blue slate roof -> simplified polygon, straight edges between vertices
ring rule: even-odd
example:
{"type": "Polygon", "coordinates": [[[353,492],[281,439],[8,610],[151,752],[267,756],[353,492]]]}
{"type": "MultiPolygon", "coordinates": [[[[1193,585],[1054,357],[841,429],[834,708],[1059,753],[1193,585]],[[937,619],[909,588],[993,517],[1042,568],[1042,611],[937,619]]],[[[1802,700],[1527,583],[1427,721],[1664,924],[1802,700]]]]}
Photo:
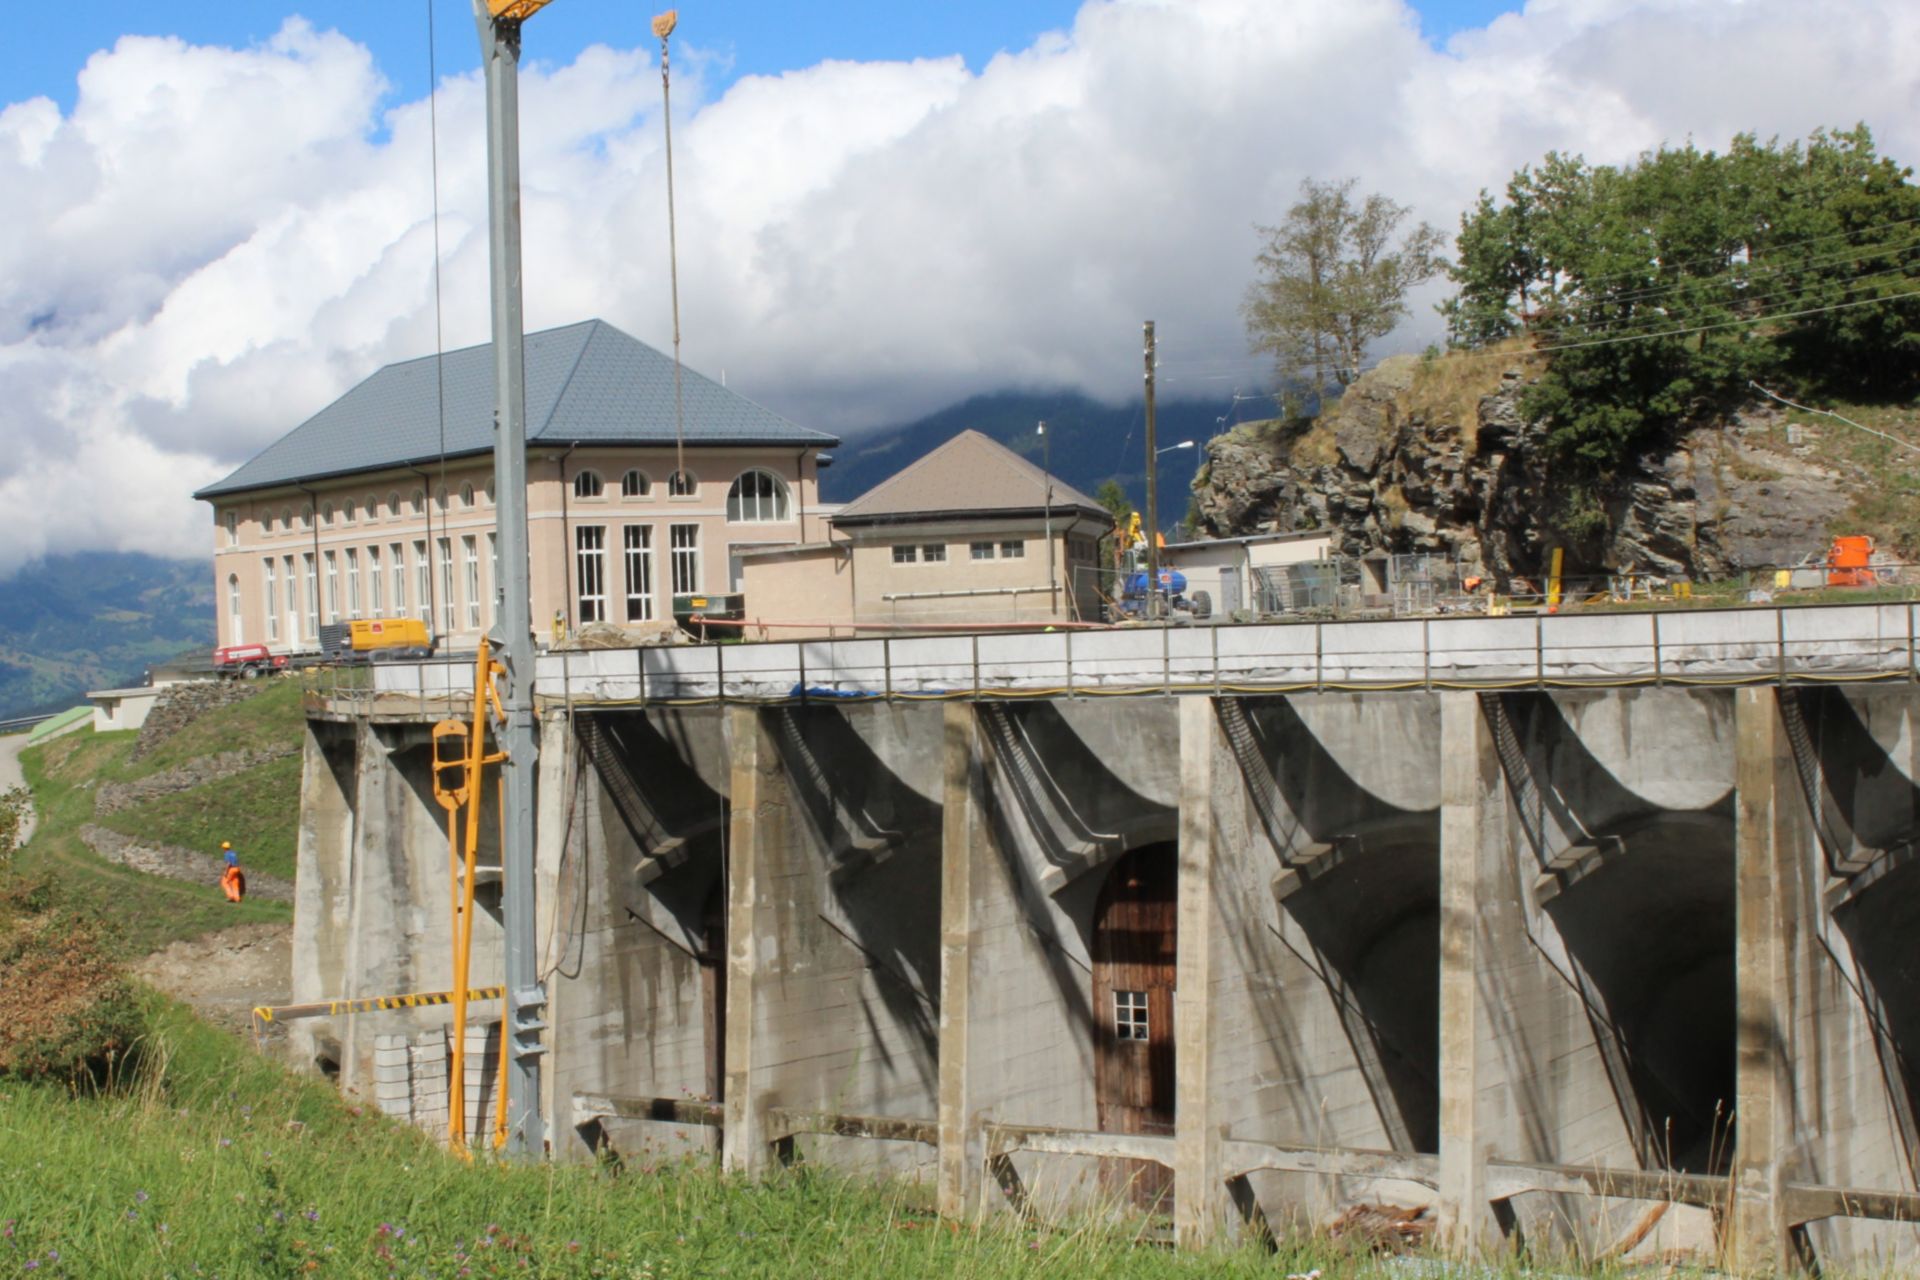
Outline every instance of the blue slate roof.
{"type": "MultiPolygon", "coordinates": [[[[202,499],[253,489],[438,459],[442,455],[440,406],[444,397],[446,456],[488,452],[493,446],[494,372],[491,343],[385,366],[220,481],[195,492],[202,499]]],[[[529,444],[670,445],[676,440],[672,359],[598,319],[525,335],[527,433],[529,444]]],[[[833,447],[837,437],[798,426],[684,366],[682,371],[685,441],[690,445],[833,447]]]]}

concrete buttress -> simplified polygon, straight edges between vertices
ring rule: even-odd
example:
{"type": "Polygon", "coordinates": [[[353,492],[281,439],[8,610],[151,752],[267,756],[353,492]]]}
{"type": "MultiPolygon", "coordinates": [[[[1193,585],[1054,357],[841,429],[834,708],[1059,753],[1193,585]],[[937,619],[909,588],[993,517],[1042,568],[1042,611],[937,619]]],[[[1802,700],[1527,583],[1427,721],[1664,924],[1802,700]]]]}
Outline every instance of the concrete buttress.
{"type": "Polygon", "coordinates": [[[1476,692],[1441,692],[1441,903],[1438,1229],[1444,1246],[1458,1253],[1477,1252],[1493,1233],[1486,1187],[1486,1163],[1490,1150],[1481,1084],[1480,1056],[1486,1039],[1479,976],[1481,958],[1480,895],[1483,861],[1497,849],[1503,822],[1504,790],[1492,735],[1476,692]]]}
{"type": "Polygon", "coordinates": [[[1780,718],[1777,692],[1771,688],[1744,688],[1735,693],[1737,807],[1736,812],[1736,1125],[1733,1168],[1734,1211],[1725,1242],[1730,1265],[1743,1272],[1773,1275],[1787,1255],[1784,1176],[1792,1134],[1793,1093],[1789,965],[1794,953],[1797,927],[1789,902],[1794,862],[1810,835],[1802,818],[1805,806],[1791,780],[1792,763],[1780,718]]]}
{"type": "Polygon", "coordinates": [[[1215,1108],[1213,1078],[1215,956],[1220,947],[1215,881],[1220,834],[1217,788],[1228,787],[1230,799],[1240,785],[1221,733],[1213,699],[1187,696],[1179,704],[1180,789],[1177,924],[1175,1179],[1174,1225],[1176,1242],[1183,1247],[1201,1247],[1224,1226],[1227,1201],[1222,1169],[1223,1123],[1215,1108]]]}
{"type": "Polygon", "coordinates": [[[937,1174],[938,1209],[943,1216],[961,1220],[978,1214],[984,1153],[971,1076],[973,1037],[969,1013],[979,948],[975,913],[977,893],[985,891],[998,863],[981,809],[984,781],[977,713],[972,703],[948,703],[944,708],[941,912],[941,930],[938,1117],[940,1143],[937,1174]]]}
{"type": "Polygon", "coordinates": [[[731,763],[731,807],[727,848],[727,971],[725,1117],[722,1150],[723,1168],[730,1173],[757,1174],[767,1164],[766,1103],[757,1073],[757,1005],[765,955],[777,940],[769,936],[773,918],[760,877],[768,841],[775,838],[787,800],[786,780],[760,711],[749,707],[732,707],[727,710],[726,731],[731,763]]]}

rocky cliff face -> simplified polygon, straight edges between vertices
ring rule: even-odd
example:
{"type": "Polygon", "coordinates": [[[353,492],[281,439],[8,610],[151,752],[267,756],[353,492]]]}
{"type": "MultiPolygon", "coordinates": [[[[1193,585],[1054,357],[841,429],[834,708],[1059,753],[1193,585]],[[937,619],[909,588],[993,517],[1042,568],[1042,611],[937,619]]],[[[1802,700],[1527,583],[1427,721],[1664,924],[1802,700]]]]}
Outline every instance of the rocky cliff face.
{"type": "MultiPolygon", "coordinates": [[[[1561,505],[1544,462],[1544,426],[1526,420],[1518,406],[1530,376],[1523,367],[1392,358],[1361,379],[1319,419],[1248,424],[1215,439],[1195,484],[1195,506],[1203,535],[1226,536],[1304,528],[1332,528],[1341,554],[1424,552],[1441,554],[1497,581],[1539,574],[1557,537],[1545,517],[1561,505]]],[[[1584,545],[1567,547],[1573,571],[1630,570],[1697,579],[1722,578],[1743,570],[1793,564],[1827,544],[1829,526],[1850,507],[1849,479],[1812,461],[1806,448],[1790,447],[1779,422],[1762,413],[1733,423],[1679,432],[1641,456],[1606,496],[1606,529],[1584,545]]]]}

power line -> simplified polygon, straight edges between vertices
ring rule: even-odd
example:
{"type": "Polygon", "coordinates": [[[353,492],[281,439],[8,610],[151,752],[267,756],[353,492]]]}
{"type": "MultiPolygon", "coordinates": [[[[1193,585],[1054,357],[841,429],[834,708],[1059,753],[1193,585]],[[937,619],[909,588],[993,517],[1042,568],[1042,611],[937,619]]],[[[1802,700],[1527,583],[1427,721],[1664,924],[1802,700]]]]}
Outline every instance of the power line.
{"type": "Polygon", "coordinates": [[[1769,398],[1802,412],[1830,417],[1866,433],[1876,436],[1916,453],[1920,453],[1920,446],[1887,433],[1854,421],[1833,411],[1814,408],[1798,404],[1762,386],[1755,381],[1749,380],[1749,386],[1769,398]]]}

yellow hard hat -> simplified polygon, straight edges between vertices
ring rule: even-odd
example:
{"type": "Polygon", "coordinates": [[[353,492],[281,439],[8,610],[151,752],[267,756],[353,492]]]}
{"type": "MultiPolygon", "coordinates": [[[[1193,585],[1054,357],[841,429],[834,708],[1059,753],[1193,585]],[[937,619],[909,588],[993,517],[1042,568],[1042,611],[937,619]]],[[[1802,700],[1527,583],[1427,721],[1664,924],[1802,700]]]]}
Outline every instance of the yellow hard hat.
{"type": "Polygon", "coordinates": [[[231,843],[222,840],[220,847],[224,850],[231,848],[231,843]]]}

